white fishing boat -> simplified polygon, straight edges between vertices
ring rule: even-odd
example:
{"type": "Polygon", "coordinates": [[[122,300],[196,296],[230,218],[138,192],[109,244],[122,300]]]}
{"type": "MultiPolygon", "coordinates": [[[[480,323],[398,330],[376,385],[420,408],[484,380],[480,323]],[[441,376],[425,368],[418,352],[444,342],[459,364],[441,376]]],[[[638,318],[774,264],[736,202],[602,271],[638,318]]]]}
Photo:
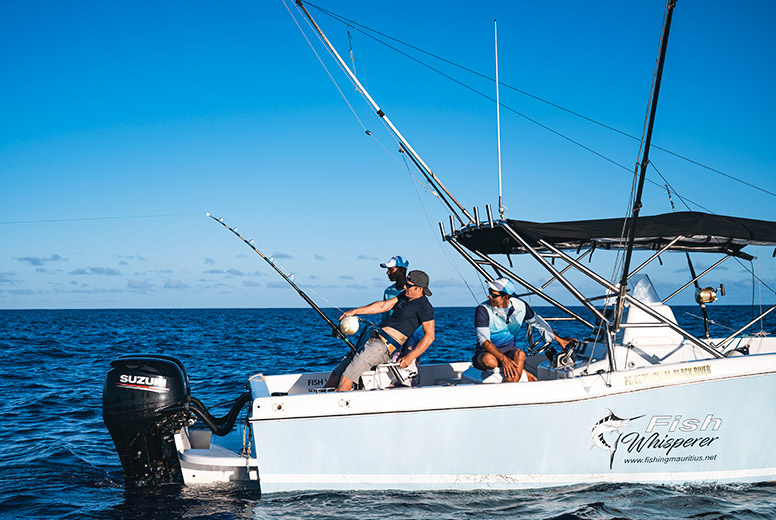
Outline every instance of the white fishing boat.
{"type": "MultiPolygon", "coordinates": [[[[769,411],[776,394],[776,338],[749,332],[775,305],[725,337],[695,336],[680,326],[667,302],[683,290],[694,289],[702,310],[716,299],[719,288],[700,287],[699,280],[728,258],[751,259],[747,246],[776,246],[776,222],[690,212],[640,217],[640,186],[630,216],[603,220],[541,223],[495,218],[487,205],[484,219],[459,205],[350,72],[351,80],[392,130],[421,173],[444,196],[452,215],[449,230],[440,224],[442,238],[486,280],[506,276],[589,331],[577,344],[538,365],[535,382],[502,383],[498,372],[481,372],[465,362],[420,366],[418,387],[401,385],[410,374],[394,365],[381,365],[364,374],[353,392],[335,392],[323,388],[329,372],[275,375],[255,374],[226,417],[214,418],[190,392],[186,370],[175,358],[157,355],[130,355],[114,360],[105,381],[104,419],[116,444],[128,487],[176,482],[189,485],[243,482],[265,492],[309,490],[428,490],[517,489],[599,482],[682,483],[764,482],[776,480],[776,452],[770,440],[776,419],[769,411]],[[713,255],[716,263],[696,276],[691,261],[689,281],[662,300],[643,270],[651,262],[671,253],[713,255]],[[516,254],[533,260],[583,308],[582,313],[564,305],[510,267],[516,254]],[[623,253],[623,267],[614,282],[594,272],[582,259],[594,251],[623,253]],[[596,291],[583,291],[568,278],[568,269],[598,286],[596,291]],[[633,269],[630,264],[632,251],[641,249],[653,254],[633,269]],[[503,439],[519,449],[516,456],[503,456],[503,439]],[[477,442],[490,436],[501,442],[477,442]]],[[[659,66],[641,172],[642,185],[659,84],[659,66]]],[[[661,47],[664,56],[673,5],[669,2],[661,47]]],[[[268,258],[262,256],[318,311],[314,303],[268,258]]],[[[359,341],[337,332],[355,350],[359,341]]],[[[331,46],[332,53],[346,72],[348,68],[331,46]]]]}

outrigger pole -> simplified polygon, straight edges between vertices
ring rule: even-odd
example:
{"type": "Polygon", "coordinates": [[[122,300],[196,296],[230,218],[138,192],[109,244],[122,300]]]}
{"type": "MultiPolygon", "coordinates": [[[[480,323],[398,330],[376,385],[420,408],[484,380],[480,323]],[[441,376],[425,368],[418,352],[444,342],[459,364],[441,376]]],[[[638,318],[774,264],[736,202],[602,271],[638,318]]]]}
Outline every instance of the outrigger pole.
{"type": "MultiPolygon", "coordinates": [[[[408,153],[413,161],[429,182],[447,195],[464,216],[471,222],[475,220],[447,189],[421,158],[373,99],[341,57],[304,6],[302,0],[296,0],[296,4],[309,20],[323,42],[335,58],[340,66],[363,96],[373,108],[378,116],[384,121],[392,132],[399,140],[404,151],[408,153]]],[[[466,223],[447,199],[442,196],[442,199],[450,211],[462,225],[466,223]]]]}
{"type": "Polygon", "coordinates": [[[673,11],[677,0],[667,0],[665,22],[660,47],[658,63],[652,96],[643,156],[640,165],[640,173],[638,179],[637,191],[627,229],[628,233],[625,257],[615,312],[614,331],[619,329],[626,295],[630,264],[635,238],[637,221],[642,204],[641,200],[646,173],[649,162],[649,153],[661,81],[673,11]]]}
{"type": "Polygon", "coordinates": [[[321,316],[332,329],[334,335],[342,340],[350,349],[355,355],[356,347],[339,328],[294,282],[292,277],[283,272],[272,260],[266,256],[254,245],[253,240],[248,240],[241,236],[236,228],[231,227],[224,222],[222,218],[218,218],[208,212],[205,214],[229,230],[245,243],[274,269],[286,282],[290,284],[305,301],[309,305],[321,316]]]}

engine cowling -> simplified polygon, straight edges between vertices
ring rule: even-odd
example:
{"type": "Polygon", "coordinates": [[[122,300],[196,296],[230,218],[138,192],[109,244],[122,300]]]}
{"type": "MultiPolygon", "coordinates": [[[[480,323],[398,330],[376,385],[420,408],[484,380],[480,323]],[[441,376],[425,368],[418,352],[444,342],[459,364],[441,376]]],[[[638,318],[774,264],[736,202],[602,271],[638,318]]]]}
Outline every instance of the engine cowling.
{"type": "Polygon", "coordinates": [[[156,355],[130,355],[121,357],[111,362],[111,369],[106,376],[103,398],[103,418],[114,442],[123,468],[126,486],[133,487],[171,483],[182,483],[181,470],[174,441],[174,433],[188,423],[192,416],[189,408],[191,400],[188,376],[182,362],[170,356],[156,355]]]}

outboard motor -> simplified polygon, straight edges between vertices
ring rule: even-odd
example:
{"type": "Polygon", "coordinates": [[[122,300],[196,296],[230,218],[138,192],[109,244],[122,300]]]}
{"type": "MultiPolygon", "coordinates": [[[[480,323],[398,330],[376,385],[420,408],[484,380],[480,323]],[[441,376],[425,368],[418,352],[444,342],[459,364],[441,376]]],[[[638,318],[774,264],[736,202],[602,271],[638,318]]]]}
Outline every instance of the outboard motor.
{"type": "Polygon", "coordinates": [[[190,422],[192,416],[189,410],[191,400],[188,376],[182,363],[174,357],[160,355],[132,355],[121,357],[111,362],[112,369],[106,375],[103,398],[103,418],[116,446],[124,472],[126,485],[132,487],[183,482],[180,465],[174,440],[174,432],[190,422]]]}

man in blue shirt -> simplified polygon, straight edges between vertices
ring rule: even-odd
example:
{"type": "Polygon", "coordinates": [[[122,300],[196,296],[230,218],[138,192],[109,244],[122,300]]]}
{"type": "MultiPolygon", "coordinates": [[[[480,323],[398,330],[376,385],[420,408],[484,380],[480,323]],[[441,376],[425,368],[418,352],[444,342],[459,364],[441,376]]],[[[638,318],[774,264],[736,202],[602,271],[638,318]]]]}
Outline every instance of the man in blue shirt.
{"type": "MultiPolygon", "coordinates": [[[[516,344],[515,339],[524,321],[540,333],[547,346],[555,339],[563,348],[569,340],[557,336],[552,329],[539,315],[535,314],[528,304],[513,295],[515,291],[513,283],[508,278],[500,278],[488,283],[489,287],[488,300],[477,306],[475,314],[475,325],[477,336],[477,346],[471,365],[481,370],[500,368],[506,382],[517,382],[521,378],[526,357],[524,350],[516,344]]],[[[536,377],[526,370],[528,380],[535,381],[536,377]]]]}

